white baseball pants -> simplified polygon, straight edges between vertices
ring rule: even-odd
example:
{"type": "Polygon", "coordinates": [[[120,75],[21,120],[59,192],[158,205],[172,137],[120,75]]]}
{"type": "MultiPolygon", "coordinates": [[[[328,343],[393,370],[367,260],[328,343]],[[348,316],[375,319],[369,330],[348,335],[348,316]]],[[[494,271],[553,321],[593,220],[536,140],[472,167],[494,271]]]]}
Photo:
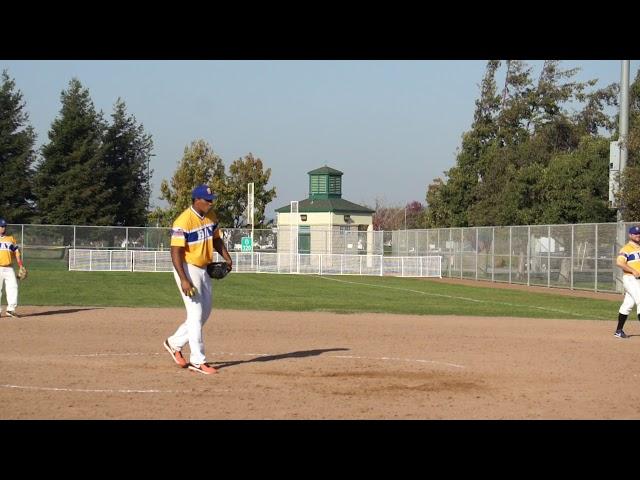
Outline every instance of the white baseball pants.
{"type": "MultiPolygon", "coordinates": [[[[635,278],[633,275],[623,275],[623,279],[622,279],[625,292],[624,300],[619,310],[619,313],[625,315],[629,315],[635,305],[640,307],[640,280],[635,278]]],[[[640,311],[638,311],[639,315],[640,311]]]]}
{"type": "Polygon", "coordinates": [[[6,284],[6,290],[7,310],[12,311],[16,309],[18,301],[18,285],[14,269],[10,266],[6,267],[0,267],[0,299],[1,297],[3,284],[6,284]]]}
{"type": "Polygon", "coordinates": [[[205,268],[200,268],[191,264],[183,263],[184,272],[198,292],[192,297],[186,296],[182,291],[180,278],[174,268],[174,278],[177,284],[187,311],[187,317],[184,323],[180,325],[174,334],[168,338],[169,345],[176,350],[181,350],[188,342],[190,349],[190,363],[197,365],[205,363],[205,352],[202,331],[212,309],[212,290],[211,279],[208,275],[205,268]]]}

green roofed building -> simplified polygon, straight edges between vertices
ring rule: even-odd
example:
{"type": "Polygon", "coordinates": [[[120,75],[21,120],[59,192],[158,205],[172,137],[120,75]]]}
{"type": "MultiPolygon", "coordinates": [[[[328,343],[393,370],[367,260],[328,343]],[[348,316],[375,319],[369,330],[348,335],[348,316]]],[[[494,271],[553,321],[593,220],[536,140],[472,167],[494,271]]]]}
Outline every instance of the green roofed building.
{"type": "Polygon", "coordinates": [[[342,198],[342,172],[326,166],[308,172],[309,178],[309,197],[298,202],[298,213],[291,213],[291,204],[276,209],[278,231],[279,229],[278,250],[286,252],[294,249],[297,242],[298,253],[330,253],[361,254],[372,253],[373,215],[375,211],[342,198]],[[288,234],[293,229],[298,231],[298,242],[288,234]]]}

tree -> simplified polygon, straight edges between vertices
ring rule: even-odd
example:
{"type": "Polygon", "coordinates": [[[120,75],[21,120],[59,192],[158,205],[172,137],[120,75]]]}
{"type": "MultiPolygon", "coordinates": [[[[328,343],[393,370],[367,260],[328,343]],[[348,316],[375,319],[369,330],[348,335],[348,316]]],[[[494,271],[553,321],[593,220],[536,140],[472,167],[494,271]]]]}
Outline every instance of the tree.
{"type": "Polygon", "coordinates": [[[426,196],[425,228],[443,228],[451,226],[450,220],[452,216],[448,210],[448,203],[445,197],[446,193],[446,186],[444,180],[438,177],[432,183],[428,185],[426,196]]]}
{"type": "Polygon", "coordinates": [[[534,89],[530,76],[531,70],[524,62],[517,60],[508,60],[502,102],[499,114],[496,118],[498,129],[497,135],[502,147],[521,143],[529,137],[529,131],[528,126],[533,116],[531,106],[534,89]]]}
{"type": "Polygon", "coordinates": [[[543,185],[544,199],[541,203],[544,207],[538,220],[540,223],[557,224],[599,222],[608,222],[615,221],[615,212],[608,207],[608,169],[609,143],[607,139],[601,138],[591,138],[585,135],[577,150],[568,154],[564,154],[554,157],[544,174],[543,185]]]}
{"type": "Polygon", "coordinates": [[[433,184],[429,185],[426,199],[427,203],[427,211],[425,215],[425,224],[433,228],[451,226],[465,226],[469,225],[467,214],[468,207],[476,202],[479,185],[487,173],[489,167],[485,160],[485,152],[497,141],[499,129],[496,119],[501,107],[501,98],[497,93],[495,74],[500,65],[500,61],[490,60],[487,64],[483,80],[480,86],[480,97],[475,103],[474,119],[470,131],[463,134],[462,139],[462,147],[456,157],[456,165],[445,173],[446,180],[438,179],[433,184]]]}
{"type": "Polygon", "coordinates": [[[0,186],[0,209],[2,217],[9,223],[25,223],[31,221],[34,213],[34,197],[32,192],[33,170],[35,159],[35,152],[34,147],[36,136],[32,126],[28,124],[28,114],[25,110],[25,103],[21,92],[16,90],[15,81],[11,79],[5,69],[2,74],[0,88],[0,186]]]}
{"type": "Polygon", "coordinates": [[[150,174],[147,167],[153,145],[151,136],[145,133],[143,126],[137,124],[135,117],[127,115],[125,104],[119,97],[114,106],[111,123],[106,130],[104,141],[104,156],[108,169],[107,184],[111,186],[111,197],[108,203],[114,207],[114,225],[139,226],[144,225],[147,218],[150,189],[150,174]]]}
{"type": "Polygon", "coordinates": [[[627,164],[625,170],[620,177],[620,188],[617,198],[622,219],[625,221],[636,221],[640,220],[640,69],[629,89],[630,104],[629,109],[629,131],[627,145],[627,164]]]}
{"type": "Polygon", "coordinates": [[[395,230],[404,229],[404,210],[399,207],[394,207],[386,206],[384,200],[380,198],[375,198],[375,205],[372,209],[374,210],[372,221],[373,229],[376,230],[388,231],[395,230]]]}
{"type": "Polygon", "coordinates": [[[495,72],[500,63],[494,60],[488,63],[471,129],[463,134],[461,149],[456,157],[456,165],[446,172],[444,180],[438,179],[428,186],[426,224],[432,227],[463,227],[468,226],[536,224],[554,218],[581,218],[585,221],[603,221],[598,219],[609,218],[611,213],[600,208],[606,204],[607,192],[602,190],[602,185],[608,185],[608,171],[602,168],[607,162],[602,150],[588,140],[602,140],[598,130],[614,128],[616,122],[604,112],[605,107],[614,104],[616,89],[613,85],[589,93],[597,81],[577,82],[572,80],[578,69],[563,70],[555,59],[545,61],[536,85],[532,82],[530,69],[523,61],[507,61],[507,69],[501,101],[495,94],[495,72]],[[568,168],[574,173],[573,183],[582,186],[594,195],[593,202],[581,199],[583,205],[590,205],[587,209],[579,209],[569,184],[561,182],[570,179],[558,170],[560,164],[568,168]],[[565,106],[575,101],[583,103],[584,107],[572,116],[565,106]],[[568,157],[588,170],[580,170],[566,164],[568,157]]]}
{"type": "Polygon", "coordinates": [[[61,93],[62,108],[58,117],[54,120],[48,133],[49,143],[42,147],[42,162],[38,165],[35,182],[39,222],[51,224],[113,225],[115,218],[115,207],[109,203],[114,191],[108,182],[109,171],[105,160],[102,138],[106,127],[101,113],[96,112],[88,90],[82,86],[79,80],[74,78],[69,83],[69,88],[61,93]]]}
{"type": "Polygon", "coordinates": [[[226,200],[227,190],[224,165],[221,157],[216,154],[208,143],[200,139],[192,142],[190,146],[185,147],[183,156],[170,182],[163,180],[160,187],[161,197],[169,203],[169,207],[165,209],[157,209],[150,216],[150,223],[157,223],[163,226],[169,226],[178,215],[192,204],[191,191],[200,184],[208,184],[217,195],[217,199],[214,203],[214,208],[218,215],[219,221],[223,224],[228,224],[228,220],[223,215],[229,208],[226,200]]]}
{"type": "Polygon", "coordinates": [[[265,208],[276,196],[276,188],[266,189],[271,173],[271,169],[263,170],[263,163],[260,158],[256,158],[250,153],[243,158],[239,158],[230,165],[225,200],[228,207],[228,213],[234,227],[239,227],[243,224],[251,224],[247,210],[247,187],[248,183],[254,182],[254,205],[256,226],[262,227],[265,221],[265,208]]]}
{"type": "Polygon", "coordinates": [[[419,202],[414,200],[406,204],[404,208],[406,217],[406,229],[420,229],[425,228],[425,209],[423,204],[419,202]]]}

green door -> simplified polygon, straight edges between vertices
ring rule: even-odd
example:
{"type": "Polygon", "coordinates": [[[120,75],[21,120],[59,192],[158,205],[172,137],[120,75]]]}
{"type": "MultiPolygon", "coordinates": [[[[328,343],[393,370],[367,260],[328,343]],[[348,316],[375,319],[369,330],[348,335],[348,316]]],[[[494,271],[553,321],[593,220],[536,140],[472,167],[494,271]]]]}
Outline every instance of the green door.
{"type": "Polygon", "coordinates": [[[299,226],[298,247],[298,253],[303,254],[310,254],[310,226],[299,226]]]}

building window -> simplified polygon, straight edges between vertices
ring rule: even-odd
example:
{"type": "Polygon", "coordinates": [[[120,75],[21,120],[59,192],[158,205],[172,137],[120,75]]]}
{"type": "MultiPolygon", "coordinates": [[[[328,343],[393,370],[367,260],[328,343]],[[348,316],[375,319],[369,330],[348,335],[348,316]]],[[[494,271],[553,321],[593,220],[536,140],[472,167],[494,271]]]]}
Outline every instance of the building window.
{"type": "Polygon", "coordinates": [[[305,214],[304,214],[300,215],[301,222],[302,221],[304,222],[307,221],[307,215],[305,214]]]}
{"type": "Polygon", "coordinates": [[[330,176],[329,179],[329,193],[332,194],[341,194],[341,177],[337,176],[330,176]]]}
{"type": "Polygon", "coordinates": [[[326,176],[312,175],[311,178],[311,192],[318,194],[327,193],[326,176]]]}

